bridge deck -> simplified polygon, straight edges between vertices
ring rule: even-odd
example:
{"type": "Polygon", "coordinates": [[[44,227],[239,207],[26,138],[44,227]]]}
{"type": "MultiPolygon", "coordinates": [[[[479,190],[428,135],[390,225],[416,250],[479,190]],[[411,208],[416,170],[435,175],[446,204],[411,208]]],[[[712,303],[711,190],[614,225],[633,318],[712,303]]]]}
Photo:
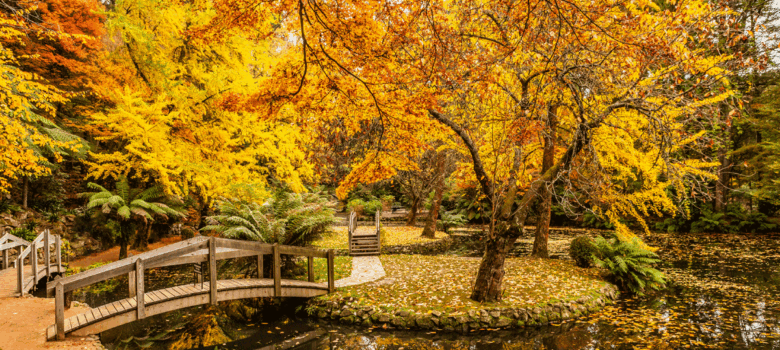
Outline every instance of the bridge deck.
{"type": "MultiPolygon", "coordinates": [[[[91,309],[85,313],[65,319],[65,333],[71,333],[88,327],[94,328],[84,333],[94,333],[136,320],[137,299],[134,297],[121,300],[91,309]]],[[[146,309],[146,316],[149,316],[187,307],[209,303],[208,299],[210,291],[209,283],[177,286],[144,293],[144,302],[146,309]]],[[[252,297],[264,297],[273,296],[274,279],[235,279],[217,281],[218,301],[228,300],[252,297]]],[[[328,290],[328,284],[293,280],[281,280],[282,296],[297,297],[310,297],[327,294],[328,290]]],[[[50,325],[47,330],[47,339],[51,340],[56,337],[56,325],[50,325]]]]}

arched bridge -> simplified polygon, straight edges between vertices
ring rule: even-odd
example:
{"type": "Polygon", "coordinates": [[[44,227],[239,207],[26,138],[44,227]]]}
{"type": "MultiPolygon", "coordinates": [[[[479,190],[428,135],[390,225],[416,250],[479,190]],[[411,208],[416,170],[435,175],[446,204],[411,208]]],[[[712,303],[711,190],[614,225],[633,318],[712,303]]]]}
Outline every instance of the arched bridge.
{"type": "Polygon", "coordinates": [[[55,292],[55,324],[47,328],[47,339],[64,339],[67,334],[82,336],[96,333],[151,316],[196,305],[211,304],[215,305],[220,301],[249,298],[268,297],[312,297],[326,294],[334,290],[334,252],[308,248],[275,245],[253,242],[212,237],[196,237],[190,239],[57,280],[48,283],[47,290],[55,292]],[[93,308],[86,313],[64,319],[65,293],[125,274],[129,276],[129,298],[93,308]],[[152,268],[177,265],[197,264],[208,261],[208,281],[204,283],[200,274],[197,283],[147,291],[144,284],[144,271],[152,268]],[[217,280],[217,260],[257,256],[258,278],[217,280]],[[308,281],[281,279],[281,268],[280,257],[282,254],[308,257],[308,281]],[[313,258],[327,258],[328,283],[315,283],[313,265],[313,258]],[[263,257],[266,253],[273,256],[272,276],[263,279],[263,257]]]}

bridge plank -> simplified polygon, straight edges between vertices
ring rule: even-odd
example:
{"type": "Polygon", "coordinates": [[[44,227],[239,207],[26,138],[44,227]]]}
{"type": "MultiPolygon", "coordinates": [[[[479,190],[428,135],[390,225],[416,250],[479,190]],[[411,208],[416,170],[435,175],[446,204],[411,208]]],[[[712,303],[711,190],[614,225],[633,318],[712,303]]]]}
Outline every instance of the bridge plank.
{"type": "Polygon", "coordinates": [[[96,309],[94,308],[87,311],[91,314],[92,314],[94,320],[99,320],[102,318],[102,314],[96,309]]]}
{"type": "Polygon", "coordinates": [[[95,319],[92,313],[92,312],[87,311],[89,312],[84,313],[86,320],[87,323],[90,323],[94,321],[95,319]]]}
{"type": "Polygon", "coordinates": [[[129,310],[135,308],[129,303],[129,299],[124,299],[119,301],[122,305],[122,306],[125,310],[129,310]]]}
{"type": "Polygon", "coordinates": [[[80,314],[76,316],[79,322],[79,324],[84,325],[88,324],[86,319],[85,314],[80,314]]]}
{"type": "Polygon", "coordinates": [[[163,300],[170,299],[174,299],[176,296],[167,289],[156,290],[157,293],[162,295],[164,297],[162,298],[163,300]]]}

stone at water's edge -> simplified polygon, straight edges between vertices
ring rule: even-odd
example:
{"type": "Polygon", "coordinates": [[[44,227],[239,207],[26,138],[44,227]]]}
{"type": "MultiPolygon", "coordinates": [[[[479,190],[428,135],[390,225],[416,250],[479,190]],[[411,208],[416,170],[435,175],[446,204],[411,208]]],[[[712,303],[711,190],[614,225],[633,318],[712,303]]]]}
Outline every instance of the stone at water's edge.
{"type": "Polygon", "coordinates": [[[328,301],[322,298],[311,299],[308,303],[307,311],[310,316],[350,324],[356,323],[356,315],[366,315],[359,324],[366,326],[392,327],[403,329],[418,329],[466,332],[470,329],[495,328],[521,328],[527,326],[546,325],[552,322],[559,322],[574,319],[598,311],[618,297],[619,293],[615,286],[606,286],[594,295],[583,296],[575,300],[548,305],[523,308],[499,308],[476,310],[469,310],[466,314],[460,313],[450,314],[436,310],[427,313],[411,312],[407,310],[383,310],[376,307],[370,307],[353,305],[351,300],[328,301]]]}

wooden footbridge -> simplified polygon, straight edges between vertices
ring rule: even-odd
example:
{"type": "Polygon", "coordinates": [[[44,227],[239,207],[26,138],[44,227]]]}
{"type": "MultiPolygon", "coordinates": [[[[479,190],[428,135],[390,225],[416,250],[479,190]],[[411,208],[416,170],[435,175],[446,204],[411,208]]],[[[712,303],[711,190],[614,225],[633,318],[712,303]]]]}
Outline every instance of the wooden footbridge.
{"type": "Polygon", "coordinates": [[[47,339],[64,339],[67,333],[79,336],[94,334],[147,317],[197,305],[210,304],[215,305],[220,301],[249,298],[268,297],[314,297],[334,291],[334,252],[301,247],[273,245],[261,243],[212,237],[196,237],[183,241],[48,283],[47,291],[55,291],[55,324],[47,328],[47,339]],[[64,319],[65,293],[123,275],[129,275],[129,297],[93,308],[86,313],[64,319]],[[194,283],[150,291],[146,290],[144,274],[147,269],[167,266],[193,264],[196,269],[204,262],[208,262],[208,281],[204,283],[201,274],[194,283]],[[258,278],[219,280],[217,272],[217,261],[242,257],[256,257],[258,278]],[[282,279],[280,255],[305,256],[308,261],[308,281],[282,279]],[[313,264],[313,258],[327,258],[328,283],[315,283],[313,264]],[[268,279],[263,277],[263,255],[272,255],[272,272],[268,279]]]}
{"type": "Polygon", "coordinates": [[[375,227],[357,227],[357,215],[353,210],[349,217],[348,228],[349,254],[352,256],[360,256],[379,255],[381,250],[381,232],[380,221],[381,213],[378,209],[375,215],[375,227]]]}
{"type": "Polygon", "coordinates": [[[0,251],[2,251],[2,268],[7,269],[11,267],[11,261],[16,269],[17,280],[16,289],[17,295],[22,296],[35,288],[39,281],[51,278],[53,274],[61,273],[65,271],[62,265],[61,251],[62,243],[59,236],[51,234],[49,230],[44,230],[31,243],[9,233],[0,237],[0,251]],[[15,255],[15,259],[10,260],[11,254],[15,255]]]}

